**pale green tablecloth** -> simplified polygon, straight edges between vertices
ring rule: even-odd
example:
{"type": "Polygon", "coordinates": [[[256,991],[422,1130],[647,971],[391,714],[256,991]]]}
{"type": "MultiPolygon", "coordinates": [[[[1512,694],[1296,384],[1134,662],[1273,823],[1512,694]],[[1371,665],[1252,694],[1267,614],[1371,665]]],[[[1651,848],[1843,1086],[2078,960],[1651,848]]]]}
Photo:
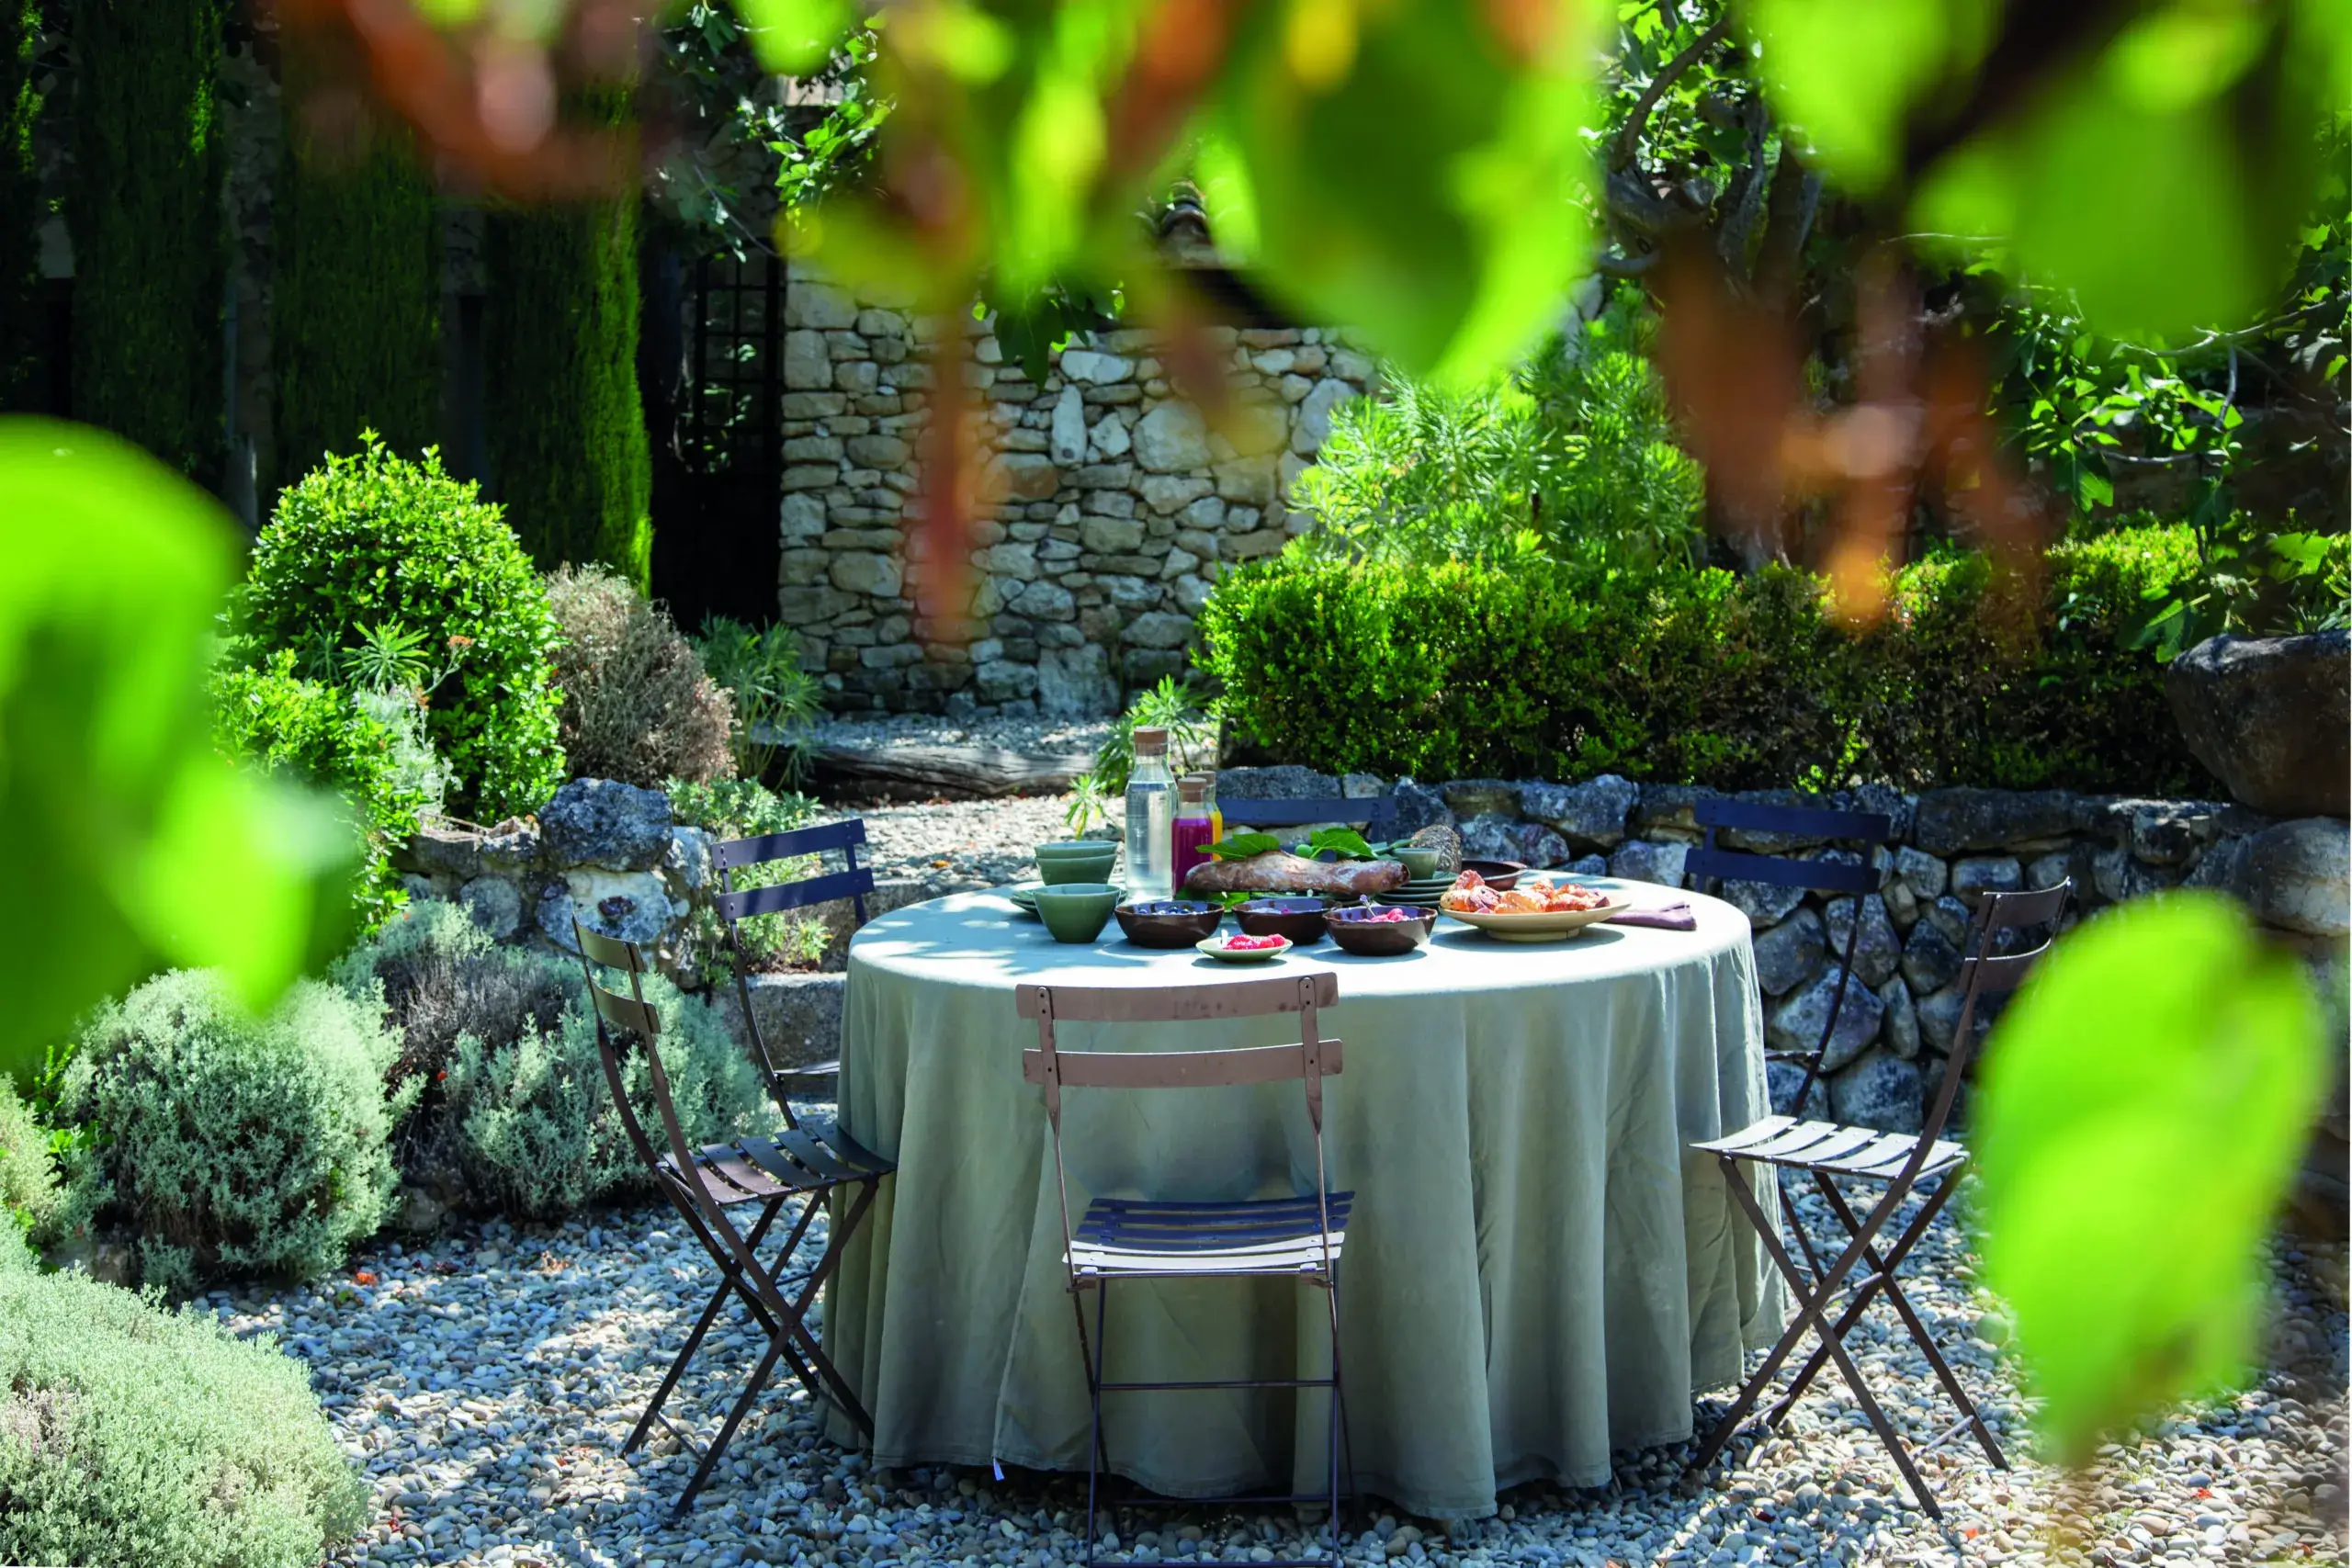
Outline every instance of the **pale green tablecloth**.
{"type": "MultiPolygon", "coordinates": [[[[1711,1162],[1685,1149],[1765,1111],[1760,1009],[1746,917],[1696,894],[1693,933],[1601,925],[1566,944],[1506,946],[1449,920],[1419,956],[1357,960],[1326,942],[1262,966],[1131,947],[1112,925],[1095,946],[1057,945],[998,895],[974,893],[913,906],[866,925],[850,948],[840,1110],[845,1130],[899,1166],[847,1254],[826,1311],[826,1341],[874,1413],[876,1461],[1084,1468],[1088,1397],[1062,1268],[1060,1216],[1040,1091],[1023,1081],[1018,1055],[1037,1034],[1015,1014],[1014,984],[1211,985],[1318,964],[1338,971],[1341,1002],[1322,1021],[1345,1044],[1344,1073],[1329,1086],[1326,1128],[1335,1185],[1358,1194],[1340,1272],[1341,1346],[1354,1470],[1365,1488],[1430,1517],[1488,1514],[1498,1489],[1537,1479],[1602,1483],[1611,1452],[1688,1438],[1695,1392],[1737,1381],[1742,1354],[1776,1331],[1783,1302],[1711,1162]]],[[[1220,1199],[1313,1190],[1313,1143],[1296,1085],[1186,1091],[1069,1091],[1064,1114],[1074,1214],[1092,1194],[1220,1199]]],[[[1112,1465],[1161,1493],[1188,1496],[1320,1487],[1325,1395],[1255,1391],[1107,1395],[1112,1465]]],[[[1329,1342],[1321,1293],[1293,1281],[1124,1283],[1110,1297],[1110,1375],[1115,1379],[1319,1375],[1329,1342]]],[[[1295,1017],[1208,1025],[1059,1027],[1063,1048],[1175,1049],[1281,1041],[1295,1017]]]]}

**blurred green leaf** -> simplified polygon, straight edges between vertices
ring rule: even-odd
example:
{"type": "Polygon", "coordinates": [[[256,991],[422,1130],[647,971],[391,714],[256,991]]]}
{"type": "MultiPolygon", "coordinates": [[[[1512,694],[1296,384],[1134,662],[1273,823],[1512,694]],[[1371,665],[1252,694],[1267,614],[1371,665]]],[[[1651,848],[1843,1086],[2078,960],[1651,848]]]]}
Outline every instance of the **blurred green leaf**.
{"type": "Polygon", "coordinates": [[[11,849],[0,870],[0,936],[21,978],[0,1019],[0,1069],[24,1077],[40,1066],[47,1043],[89,1005],[164,964],[221,966],[248,1003],[266,1005],[336,935],[356,839],[326,802],[236,769],[215,750],[203,682],[213,648],[214,621],[238,558],[231,527],[210,498],[136,448],[97,431],[41,419],[0,419],[0,525],[10,570],[0,573],[0,833],[11,849]]]}
{"type": "Polygon", "coordinates": [[[766,69],[778,74],[801,75],[821,67],[847,32],[854,15],[849,0],[736,0],[749,26],[748,36],[756,57],[766,69]]]}
{"type": "Polygon", "coordinates": [[[1751,30],[1764,46],[1763,71],[1782,115],[1803,128],[1816,156],[1858,192],[1880,190],[1899,172],[1902,134],[1913,108],[1949,82],[1973,71],[1999,22],[1999,8],[1990,0],[1749,0],[1745,10],[1751,30]]]}
{"type": "Polygon", "coordinates": [[[2191,1394],[2222,1388],[2245,1362],[2262,1290],[2262,1242],[2297,1163],[2326,1077],[2319,1010],[2309,982],[2294,957],[2264,945],[2239,908],[2220,894],[2179,893],[2118,908],[2067,936],[2001,1021],[1989,1044],[1974,1114],[1984,1281],[2011,1305],[2043,1433],[2062,1460],[2079,1462],[2104,1434],[2191,1394]]]}
{"type": "Polygon", "coordinates": [[[1580,133],[1595,112],[1584,62],[1589,7],[1564,2],[1512,7],[1536,30],[1532,39],[1500,39],[1492,19],[1505,9],[1452,0],[1360,9],[1342,1],[1335,6],[1253,7],[1243,24],[1219,97],[1198,128],[1213,139],[1212,202],[1237,206],[1245,191],[1263,276],[1305,316],[1357,324],[1408,371],[1462,384],[1494,374],[1528,348],[1587,261],[1584,198],[1591,170],[1580,133]]]}

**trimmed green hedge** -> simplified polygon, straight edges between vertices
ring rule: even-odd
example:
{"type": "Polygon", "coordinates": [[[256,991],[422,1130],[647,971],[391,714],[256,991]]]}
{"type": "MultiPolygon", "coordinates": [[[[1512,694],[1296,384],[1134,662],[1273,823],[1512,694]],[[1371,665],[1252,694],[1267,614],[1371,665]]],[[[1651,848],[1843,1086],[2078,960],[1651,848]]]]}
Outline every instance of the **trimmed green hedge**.
{"type": "Polygon", "coordinates": [[[73,302],[73,394],[75,418],[115,431],[186,473],[209,480],[220,468],[223,410],[222,317],[227,246],[220,198],[224,157],[217,91],[226,6],[221,0],[75,0],[73,9],[75,189],[96,197],[68,204],[75,271],[73,302]]]}
{"type": "Polygon", "coordinates": [[[41,365],[40,230],[48,213],[41,189],[32,131],[44,103],[34,72],[42,29],[40,0],[0,0],[0,412],[31,412],[41,365]]]}
{"type": "MultiPolygon", "coordinates": [[[[633,197],[494,209],[485,226],[484,260],[491,290],[486,317],[491,486],[519,536],[543,570],[566,563],[603,563],[643,591],[649,589],[651,546],[650,449],[636,372],[639,321],[636,202],[633,197]]],[[[584,95],[584,119],[625,133],[633,124],[633,106],[625,91],[604,89],[584,95]]]]}
{"type": "Polygon", "coordinates": [[[1894,574],[1890,614],[1871,629],[1850,634],[1831,615],[1820,580],[1794,570],[1628,572],[1532,562],[1505,570],[1458,561],[1431,565],[1317,562],[1287,556],[1245,568],[1223,581],[1201,616],[1209,669],[1224,683],[1227,718],[1238,736],[1310,767],[1434,779],[1485,775],[1577,777],[1610,771],[1638,779],[1742,787],[1834,784],[1856,776],[1904,784],[2190,791],[2210,786],[2176,737],[2155,662],[2117,647],[2117,634],[2143,603],[2194,570],[2195,552],[2185,527],[2131,529],[2050,551],[2040,588],[1978,554],[1939,553],[1894,574]]]}
{"type": "Polygon", "coordinates": [[[372,126],[365,148],[322,146],[307,124],[303,102],[319,73],[309,57],[315,45],[295,28],[284,39],[288,133],[272,216],[277,259],[272,309],[277,479],[288,483],[316,468],[328,454],[355,452],[371,429],[394,451],[415,451],[436,444],[441,433],[443,362],[440,328],[443,247],[433,185],[408,130],[390,124],[372,126]]]}

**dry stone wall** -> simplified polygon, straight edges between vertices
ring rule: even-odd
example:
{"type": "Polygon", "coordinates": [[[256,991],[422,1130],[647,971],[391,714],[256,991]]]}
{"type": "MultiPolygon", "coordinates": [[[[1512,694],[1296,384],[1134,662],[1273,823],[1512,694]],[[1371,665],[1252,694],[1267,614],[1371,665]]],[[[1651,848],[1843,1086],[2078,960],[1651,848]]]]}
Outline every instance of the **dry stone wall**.
{"type": "Polygon", "coordinates": [[[1009,361],[987,321],[945,323],[861,300],[797,266],[787,293],[779,619],[799,632],[809,667],[821,671],[829,704],[837,709],[1088,716],[1116,711],[1123,692],[1183,669],[1194,639],[1194,618],[1223,570],[1275,552],[1306,525],[1286,504],[1293,481],[1319,451],[1337,405],[1374,387],[1374,363],[1341,334],[1320,329],[1208,329],[1236,397],[1232,415],[1216,429],[1172,389],[1154,333],[1134,329],[1085,335],[1056,356],[1042,385],[1009,361]],[[974,531],[974,640],[960,648],[922,637],[911,578],[921,559],[916,452],[932,388],[928,347],[941,330],[967,331],[973,339],[965,374],[981,410],[982,515],[974,531]]]}
{"type": "MultiPolygon", "coordinates": [[[[1807,1113],[1898,1131],[1914,1131],[1942,1077],[1960,1019],[1962,959],[1973,909],[1984,893],[2044,888],[2072,877],[2078,900],[2066,924],[2109,905],[2178,886],[2211,887],[2236,896],[2275,936],[2321,964],[2341,964],[2352,929],[2351,841],[2343,818],[2274,818],[2235,804],[1962,788],[1905,795],[1886,786],[1868,786],[1819,798],[1787,790],[1747,792],[1737,797],[1782,805],[1822,805],[1888,815],[1894,840],[1872,852],[1880,889],[1858,901],[1758,883],[1726,882],[1721,894],[1750,918],[1768,1043],[1775,1049],[1810,1050],[1822,1037],[1853,932],[1852,969],[1807,1113]]],[[[1457,828],[1470,854],[1685,887],[1688,852],[1703,838],[1692,808],[1712,791],[1684,785],[1642,784],[1611,774],[1574,783],[1466,779],[1433,785],[1285,767],[1226,769],[1217,779],[1220,799],[1393,795],[1398,835],[1438,822],[1457,828]]],[[[1724,848],[1860,863],[1859,852],[1805,839],[1724,830],[1724,848]]],[[[1776,1110],[1792,1111],[1802,1070],[1779,1062],[1770,1068],[1776,1110]]],[[[2332,1123],[2340,1151],[2343,1112],[2340,1084],[2332,1123]]]]}

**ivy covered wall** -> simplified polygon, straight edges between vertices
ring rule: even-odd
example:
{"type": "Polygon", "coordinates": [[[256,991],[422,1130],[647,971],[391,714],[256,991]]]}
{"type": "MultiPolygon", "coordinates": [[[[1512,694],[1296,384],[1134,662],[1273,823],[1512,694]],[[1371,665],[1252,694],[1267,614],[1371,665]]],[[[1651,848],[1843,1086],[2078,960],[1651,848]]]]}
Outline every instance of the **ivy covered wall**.
{"type": "MultiPolygon", "coordinates": [[[[601,561],[643,588],[649,583],[651,537],[649,448],[636,371],[639,310],[635,199],[620,197],[503,209],[490,215],[483,238],[487,281],[485,428],[492,489],[511,523],[543,569],[565,561],[601,561]]],[[[634,115],[628,94],[612,89],[591,95],[582,118],[625,130],[634,115]]]]}
{"type": "Polygon", "coordinates": [[[67,215],[75,255],[73,383],[75,417],[119,432],[183,471],[209,482],[218,473],[222,438],[222,312],[226,256],[217,93],[226,0],[74,0],[75,186],[80,192],[104,193],[105,200],[74,200],[67,215]]]}
{"type": "Polygon", "coordinates": [[[31,131],[42,103],[32,72],[42,31],[40,0],[0,0],[0,412],[16,412],[34,406],[32,396],[40,379],[40,229],[46,213],[35,161],[31,131]]]}
{"type": "Polygon", "coordinates": [[[283,55],[287,136],[273,217],[277,267],[271,307],[277,486],[293,483],[328,454],[357,451],[361,431],[373,428],[394,451],[410,457],[441,439],[443,365],[440,333],[442,239],[433,185],[416,156],[413,136],[387,117],[351,134],[322,138],[306,112],[310,53],[319,44],[288,33],[283,55]]]}

